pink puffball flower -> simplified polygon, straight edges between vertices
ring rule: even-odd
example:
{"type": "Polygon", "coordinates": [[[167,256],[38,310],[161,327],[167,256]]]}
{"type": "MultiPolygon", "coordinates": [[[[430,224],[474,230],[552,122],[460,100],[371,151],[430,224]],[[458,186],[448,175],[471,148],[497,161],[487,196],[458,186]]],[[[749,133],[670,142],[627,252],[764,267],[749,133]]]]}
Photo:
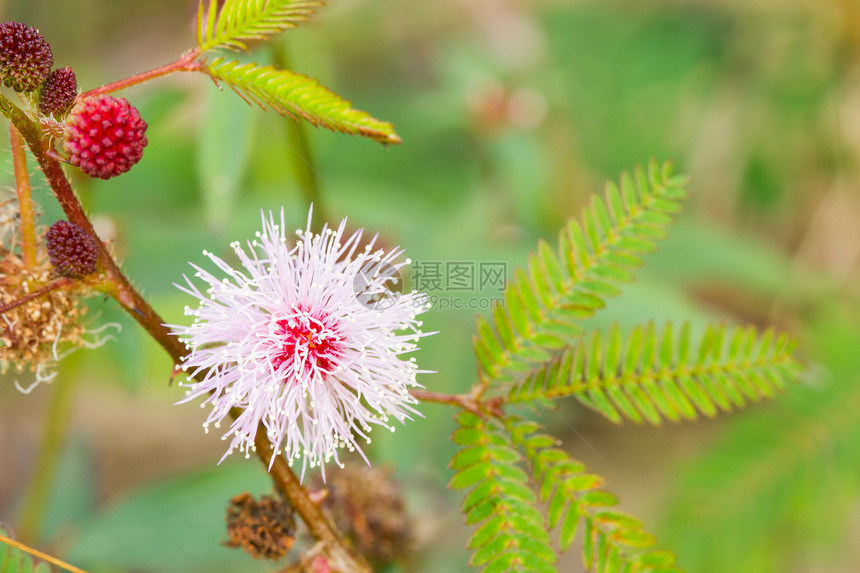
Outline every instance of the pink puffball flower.
{"type": "Polygon", "coordinates": [[[170,326],[189,348],[181,368],[190,376],[183,403],[202,397],[212,408],[203,426],[218,428],[234,407],[241,411],[222,438],[231,442],[222,460],[236,448],[248,457],[255,449],[255,435],[261,422],[277,455],[283,452],[291,465],[301,459],[303,471],[334,460],[339,466],[338,449],[362,451],[357,438],[370,442],[369,433],[374,425],[394,430],[391,419],[403,422],[417,413],[409,388],[418,386],[415,359],[404,357],[417,349],[416,342],[424,335],[417,316],[429,308],[428,296],[414,292],[398,294],[399,269],[411,261],[398,262],[402,248],[386,253],[373,247],[376,237],[360,250],[361,230],[344,239],[345,219],[335,231],[325,226],[320,234],[310,232],[310,218],[293,246],[286,236],[283,209],[278,223],[271,213],[261,221],[263,229],[245,248],[237,242],[230,244],[242,267],[234,269],[219,256],[203,251],[223,274],[217,276],[195,265],[195,276],[207,284],[202,291],[186,276],[187,287],[176,285],[200,301],[196,309],[186,307],[186,315],[195,317],[191,326],[170,326]]]}

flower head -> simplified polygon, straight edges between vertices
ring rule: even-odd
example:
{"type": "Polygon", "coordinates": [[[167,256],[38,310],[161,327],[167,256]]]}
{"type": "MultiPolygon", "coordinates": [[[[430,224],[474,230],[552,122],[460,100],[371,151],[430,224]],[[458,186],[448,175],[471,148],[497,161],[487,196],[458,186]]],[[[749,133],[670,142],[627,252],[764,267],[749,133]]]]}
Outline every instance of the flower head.
{"type": "Polygon", "coordinates": [[[38,106],[39,112],[45,115],[52,115],[63,116],[71,108],[77,95],[77,83],[76,76],[72,68],[67,66],[63,68],[52,71],[43,85],[39,93],[38,106]]]}
{"type": "Polygon", "coordinates": [[[72,278],[83,278],[95,272],[97,266],[98,252],[96,241],[79,226],[68,221],[60,220],[51,225],[45,236],[46,248],[49,255],[51,264],[59,275],[72,278]]]}
{"type": "Polygon", "coordinates": [[[0,22],[0,76],[4,85],[12,88],[18,92],[27,92],[32,91],[39,87],[49,75],[53,62],[53,56],[50,47],[45,39],[35,28],[16,22],[0,22]]]}
{"type": "Polygon", "coordinates": [[[295,246],[288,245],[282,212],[279,224],[272,215],[263,219],[263,231],[244,248],[237,242],[231,245],[243,268],[234,270],[223,259],[204,251],[225,276],[217,276],[195,266],[196,276],[208,284],[203,292],[186,277],[188,288],[179,287],[199,300],[199,307],[185,311],[196,318],[190,326],[173,326],[173,333],[183,338],[189,349],[182,368],[200,381],[190,383],[185,402],[202,396],[213,407],[204,426],[219,425],[234,407],[242,410],[223,438],[231,440],[227,455],[236,448],[247,453],[253,450],[256,431],[261,422],[276,452],[284,451],[290,463],[301,458],[303,470],[334,459],[339,465],[338,448],[361,451],[357,437],[370,441],[368,435],[374,425],[392,429],[391,418],[403,422],[416,412],[408,388],[417,385],[415,359],[403,357],[417,348],[415,342],[424,335],[416,316],[428,308],[426,297],[415,292],[400,294],[393,291],[399,269],[410,261],[396,262],[403,250],[374,250],[374,240],[361,250],[361,230],[345,238],[345,219],[336,230],[325,227],[320,234],[310,233],[310,217],[307,230],[299,230],[295,246]]]}
{"type": "Polygon", "coordinates": [[[75,104],[69,113],[64,130],[64,148],[69,157],[69,162],[90,176],[103,179],[109,179],[126,172],[140,161],[148,141],[145,135],[147,124],[141,117],[140,112],[124,98],[118,98],[108,95],[103,95],[84,98],[75,104]]]}

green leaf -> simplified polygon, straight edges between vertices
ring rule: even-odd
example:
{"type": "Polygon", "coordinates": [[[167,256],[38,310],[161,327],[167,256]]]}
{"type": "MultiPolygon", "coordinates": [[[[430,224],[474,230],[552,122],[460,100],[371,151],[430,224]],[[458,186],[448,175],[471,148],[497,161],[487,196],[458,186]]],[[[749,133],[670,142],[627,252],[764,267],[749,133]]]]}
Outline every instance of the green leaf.
{"type": "MultiPolygon", "coordinates": [[[[531,488],[529,477],[521,467],[523,459],[514,444],[506,426],[502,427],[497,421],[481,419],[473,414],[464,412],[456,418],[460,426],[454,433],[455,441],[466,446],[451,460],[450,468],[458,470],[449,482],[451,488],[471,488],[460,508],[466,516],[466,524],[480,525],[468,541],[468,548],[474,551],[469,563],[475,566],[486,566],[484,571],[505,571],[512,567],[521,567],[531,571],[554,571],[552,565],[556,559],[544,518],[538,507],[538,498],[531,488]]],[[[523,433],[540,427],[534,424],[523,424],[518,430],[523,433]]],[[[539,436],[534,442],[547,443],[539,436]]],[[[551,439],[547,445],[555,444],[551,439]]]]}
{"type": "Polygon", "coordinates": [[[204,1],[200,0],[197,17],[197,43],[201,51],[219,48],[248,50],[245,42],[252,40],[263,40],[270,36],[284,31],[308,20],[324,2],[317,0],[224,0],[219,12],[217,0],[209,0],[208,8],[204,8],[204,1]]]}
{"type": "MultiPolygon", "coordinates": [[[[653,573],[650,563],[657,559],[648,555],[662,555],[662,553],[643,553],[655,544],[654,537],[644,529],[639,520],[616,509],[617,497],[601,489],[604,479],[585,471],[585,466],[555,446],[555,440],[546,440],[534,423],[524,424],[512,418],[505,422],[516,447],[520,449],[530,467],[535,481],[542,484],[541,488],[547,495],[547,522],[551,528],[558,528],[559,547],[564,551],[571,545],[582,522],[582,559],[587,571],[623,571],[631,573],[653,573]]],[[[669,554],[668,566],[672,564],[674,558],[669,554]]]]}
{"type": "Polygon", "coordinates": [[[700,414],[711,417],[720,409],[726,411],[775,394],[800,367],[792,353],[793,343],[784,336],[777,337],[770,331],[760,333],[751,327],[712,326],[707,329],[698,347],[693,349],[688,325],[683,325],[678,329],[667,323],[660,333],[651,325],[634,328],[624,341],[617,326],[611,327],[605,336],[594,335],[587,340],[556,354],[553,359],[512,386],[507,396],[510,403],[571,396],[617,423],[624,418],[638,423],[644,420],[656,425],[664,418],[674,421],[698,418],[700,414]],[[722,340],[731,340],[730,345],[721,344],[722,340]],[[699,356],[694,363],[689,356],[699,356]]]}
{"type": "Polygon", "coordinates": [[[492,325],[480,320],[475,350],[484,381],[510,378],[511,373],[526,372],[542,365],[558,348],[575,343],[582,332],[580,322],[605,305],[605,299],[619,294],[618,284],[632,280],[631,270],[640,264],[639,254],[652,250],[655,235],[662,237],[686,194],[683,188],[685,180],[671,177],[669,167],[652,162],[647,171],[636,168],[635,179],[623,174],[621,181],[622,192],[613,184],[608,185],[605,199],[596,198],[578,221],[571,219],[559,235],[557,255],[545,241],[539,242],[537,252],[528,258],[528,273],[518,268],[504,293],[506,307],[494,309],[492,325]]]}
{"type": "Polygon", "coordinates": [[[318,81],[291,71],[278,69],[273,66],[262,66],[252,63],[244,63],[218,58],[205,64],[206,72],[217,82],[226,83],[244,99],[249,102],[255,102],[263,108],[267,106],[282,114],[295,118],[300,117],[314,125],[353,135],[360,135],[387,144],[396,144],[401,142],[390,123],[380,121],[361,111],[352,108],[350,103],[321,85],[318,81]]]}

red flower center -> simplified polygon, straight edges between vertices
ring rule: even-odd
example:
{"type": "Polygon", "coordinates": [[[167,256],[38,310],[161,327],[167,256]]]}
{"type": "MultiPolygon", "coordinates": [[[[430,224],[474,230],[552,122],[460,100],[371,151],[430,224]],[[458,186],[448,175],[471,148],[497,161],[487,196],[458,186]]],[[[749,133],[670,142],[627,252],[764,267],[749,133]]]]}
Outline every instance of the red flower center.
{"type": "Polygon", "coordinates": [[[307,376],[311,378],[324,378],[333,371],[334,366],[333,362],[340,354],[341,345],[334,321],[326,315],[316,317],[306,311],[299,309],[295,313],[276,319],[272,325],[272,332],[276,339],[274,353],[270,356],[271,364],[276,370],[280,370],[282,366],[286,366],[287,380],[292,379],[296,381],[307,376]]]}

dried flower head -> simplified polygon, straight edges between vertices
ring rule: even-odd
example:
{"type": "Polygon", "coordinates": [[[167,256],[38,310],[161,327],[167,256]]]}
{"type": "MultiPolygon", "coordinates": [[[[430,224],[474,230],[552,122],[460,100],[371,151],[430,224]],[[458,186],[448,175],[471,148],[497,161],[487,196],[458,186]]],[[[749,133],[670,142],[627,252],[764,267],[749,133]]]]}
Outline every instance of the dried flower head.
{"type": "Polygon", "coordinates": [[[0,375],[11,370],[19,374],[26,371],[34,373],[36,380],[25,388],[15,384],[25,394],[40,383],[52,381],[56,375],[56,365],[63,357],[80,348],[96,348],[115,337],[104,332],[110,329],[121,329],[117,323],[108,323],[90,331],[82,321],[86,310],[82,302],[83,291],[50,288],[58,278],[44,250],[37,252],[37,265],[29,269],[17,254],[11,250],[0,246],[0,307],[5,309],[0,316],[0,375]]]}
{"type": "Polygon", "coordinates": [[[248,492],[234,496],[230,501],[226,516],[228,536],[227,546],[242,549],[254,557],[275,560],[283,558],[293,546],[295,540],[296,528],[292,507],[280,498],[272,496],[262,496],[258,502],[248,492]]]}
{"type": "MultiPolygon", "coordinates": [[[[64,290],[54,290],[35,298],[0,315],[0,344],[4,351],[0,366],[0,373],[6,373],[11,367],[19,373],[29,370],[36,373],[37,382],[48,381],[54,376],[48,367],[59,359],[57,349],[67,343],[80,344],[86,331],[80,321],[85,311],[81,304],[79,294],[64,290]]],[[[47,285],[56,277],[46,258],[35,268],[27,269],[21,259],[10,251],[5,251],[0,259],[0,307],[19,300],[47,285]]]]}
{"type": "Polygon", "coordinates": [[[360,553],[373,564],[380,566],[408,555],[411,537],[410,525],[401,491],[391,478],[390,471],[348,463],[343,469],[333,472],[326,486],[327,495],[321,504],[339,530],[351,539],[360,553]]]}
{"type": "Polygon", "coordinates": [[[201,380],[190,384],[185,402],[202,396],[213,407],[203,428],[213,424],[217,428],[233,407],[243,410],[223,438],[231,440],[227,455],[235,449],[253,452],[256,430],[262,422],[276,451],[285,453],[290,463],[301,458],[302,471],[333,459],[339,464],[337,449],[359,450],[356,435],[368,441],[373,424],[394,430],[390,418],[403,422],[417,412],[410,406],[417,401],[408,393],[419,372],[413,358],[402,357],[418,348],[415,343],[423,335],[417,316],[428,308],[426,296],[413,292],[396,296],[390,288],[402,263],[396,262],[403,250],[373,251],[374,238],[364,249],[358,249],[362,231],[344,238],[345,221],[335,230],[325,227],[320,235],[301,229],[295,246],[288,246],[282,211],[280,222],[263,217],[263,231],[244,249],[238,242],[231,245],[243,268],[237,271],[216,255],[204,252],[225,276],[216,276],[196,266],[196,276],[208,284],[203,292],[186,276],[187,288],[179,287],[199,300],[197,309],[186,308],[186,314],[195,316],[191,326],[173,326],[173,333],[183,338],[189,350],[182,368],[201,380]]]}
{"type": "Polygon", "coordinates": [[[74,105],[68,116],[64,130],[64,148],[69,157],[70,162],[92,177],[108,179],[126,172],[140,160],[148,141],[145,135],[147,124],[141,117],[139,111],[124,98],[117,98],[107,95],[101,95],[83,99],[74,105]]]}
{"type": "Polygon", "coordinates": [[[71,108],[77,95],[77,83],[74,71],[69,66],[52,71],[40,91],[38,103],[39,112],[45,115],[63,116],[71,108]]]}
{"type": "Polygon", "coordinates": [[[35,90],[45,81],[49,74],[53,65],[53,56],[49,45],[42,35],[35,28],[16,22],[11,22],[0,23],[0,76],[5,86],[11,87],[18,92],[27,92],[35,90]]]}

